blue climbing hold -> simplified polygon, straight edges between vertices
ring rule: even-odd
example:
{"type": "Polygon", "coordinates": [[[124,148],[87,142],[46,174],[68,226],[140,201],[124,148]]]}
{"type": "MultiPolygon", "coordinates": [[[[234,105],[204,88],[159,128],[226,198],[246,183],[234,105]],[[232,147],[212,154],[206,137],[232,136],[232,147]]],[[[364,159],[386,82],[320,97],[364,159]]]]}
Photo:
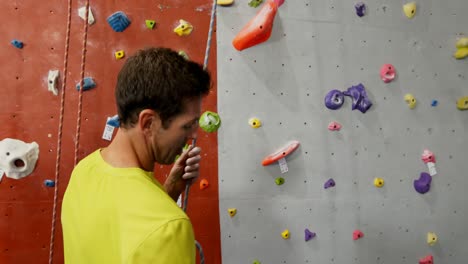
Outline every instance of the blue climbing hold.
{"type": "Polygon", "coordinates": [[[120,126],[119,118],[118,115],[116,115],[110,118],[109,117],[106,124],[116,128],[120,126]]]}
{"type": "Polygon", "coordinates": [[[437,106],[438,102],[437,100],[433,100],[431,104],[432,108],[433,107],[437,106]]]}
{"type": "Polygon", "coordinates": [[[119,32],[123,32],[130,24],[131,23],[127,16],[122,11],[118,11],[111,15],[107,18],[107,21],[114,31],[119,32]]]}
{"type": "Polygon", "coordinates": [[[15,39],[11,41],[11,44],[17,48],[20,49],[22,49],[24,45],[22,44],[24,43],[15,39]]]}
{"type": "Polygon", "coordinates": [[[45,180],[44,183],[45,186],[48,187],[55,187],[55,182],[52,180],[45,180]]]}
{"type": "MultiPolygon", "coordinates": [[[[94,81],[91,77],[86,77],[84,78],[83,91],[85,91],[94,88],[96,85],[94,81]]],[[[76,87],[77,91],[80,91],[80,83],[77,83],[76,87]]]]}

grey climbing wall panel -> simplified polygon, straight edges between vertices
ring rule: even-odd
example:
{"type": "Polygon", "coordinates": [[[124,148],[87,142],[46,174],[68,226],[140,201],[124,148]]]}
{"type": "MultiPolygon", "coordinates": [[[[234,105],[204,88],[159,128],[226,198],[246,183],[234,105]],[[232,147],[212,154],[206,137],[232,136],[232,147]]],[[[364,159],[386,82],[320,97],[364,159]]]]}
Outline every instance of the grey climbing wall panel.
{"type": "Polygon", "coordinates": [[[432,254],[436,263],[462,264],[468,262],[468,206],[468,174],[467,149],[468,113],[456,110],[457,97],[468,96],[468,60],[455,60],[452,56],[459,33],[468,34],[468,0],[420,1],[414,19],[407,19],[402,10],[403,1],[376,0],[366,1],[367,13],[362,19],[355,14],[354,1],[340,0],[288,0],[278,10],[271,37],[267,42],[240,52],[233,48],[231,41],[240,30],[260,10],[249,7],[246,1],[238,1],[231,7],[219,7],[217,22],[218,46],[218,110],[223,120],[219,135],[219,193],[223,264],[251,263],[257,258],[262,264],[279,263],[336,263],[341,264],[362,263],[417,263],[420,258],[432,254]],[[351,109],[351,99],[347,98],[342,108],[334,111],[324,107],[324,96],[332,89],[344,90],[361,82],[374,105],[366,114],[351,109]],[[412,182],[429,169],[420,158],[425,148],[435,152],[437,173],[427,194],[418,194],[412,182]],[[299,149],[287,158],[289,172],[282,174],[278,165],[261,166],[262,159],[293,139],[301,142],[299,149]],[[386,63],[394,64],[398,77],[386,85],[379,77],[380,67],[386,63]],[[402,98],[409,92],[417,98],[417,107],[411,110],[402,98]],[[427,231],[438,234],[438,243],[430,247],[426,242],[427,231]],[[247,120],[257,116],[264,125],[257,129],[250,128],[247,120]],[[317,237],[307,242],[303,241],[305,227],[317,233],[317,237]],[[327,126],[333,120],[343,125],[340,131],[328,131],[327,126]],[[384,188],[376,188],[372,182],[376,176],[385,179],[384,188]],[[336,181],[336,187],[324,190],[323,185],[330,177],[336,181]],[[353,241],[352,234],[357,228],[365,234],[362,239],[353,241]],[[284,240],[280,233],[287,228],[290,232],[290,239],[284,240]],[[237,214],[230,218],[227,208],[237,208],[237,214]],[[282,176],[286,182],[279,187],[274,180],[282,176]],[[433,99],[439,101],[436,107],[430,106],[433,99]]]}

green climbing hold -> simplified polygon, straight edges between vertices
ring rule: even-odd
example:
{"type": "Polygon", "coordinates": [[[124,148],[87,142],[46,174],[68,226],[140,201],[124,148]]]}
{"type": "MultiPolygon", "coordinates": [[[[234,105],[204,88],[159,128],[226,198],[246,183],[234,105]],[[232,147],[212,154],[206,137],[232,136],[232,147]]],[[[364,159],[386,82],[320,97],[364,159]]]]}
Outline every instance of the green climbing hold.
{"type": "Polygon", "coordinates": [[[259,6],[263,1],[264,0],[252,0],[247,4],[250,6],[255,8],[259,6]]]}
{"type": "Polygon", "coordinates": [[[261,264],[261,262],[257,260],[255,260],[251,263],[254,264],[261,264]]]}
{"type": "MultiPolygon", "coordinates": [[[[187,149],[191,146],[187,144],[183,147],[182,151],[188,150],[187,149]]],[[[177,155],[175,159],[176,162],[180,156],[181,155],[177,155]]]]}
{"type": "Polygon", "coordinates": [[[179,55],[183,57],[187,60],[189,60],[189,57],[185,51],[181,50],[178,52],[179,55]]]}
{"type": "Polygon", "coordinates": [[[280,185],[284,184],[284,180],[285,182],[284,178],[280,177],[279,177],[275,179],[275,183],[278,185],[280,185]]]}
{"type": "Polygon", "coordinates": [[[199,120],[199,126],[206,132],[214,132],[218,130],[221,125],[221,120],[218,114],[214,112],[209,111],[205,111],[202,115],[199,120]]]}
{"type": "Polygon", "coordinates": [[[155,20],[145,20],[146,26],[148,29],[153,29],[156,23],[155,20]]]}

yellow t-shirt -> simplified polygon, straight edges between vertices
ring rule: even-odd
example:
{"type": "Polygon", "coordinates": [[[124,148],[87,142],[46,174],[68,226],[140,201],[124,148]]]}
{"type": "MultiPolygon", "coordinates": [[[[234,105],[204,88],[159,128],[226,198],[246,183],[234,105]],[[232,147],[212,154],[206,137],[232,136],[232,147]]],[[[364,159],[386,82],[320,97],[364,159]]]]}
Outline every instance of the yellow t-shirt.
{"type": "Polygon", "coordinates": [[[65,264],[138,264],[142,263],[181,264],[195,264],[195,244],[193,231],[191,223],[187,216],[168,195],[158,181],[153,178],[153,174],[138,168],[114,168],[103,160],[99,149],[81,161],[74,170],[63,199],[61,219],[63,231],[65,264]]]}

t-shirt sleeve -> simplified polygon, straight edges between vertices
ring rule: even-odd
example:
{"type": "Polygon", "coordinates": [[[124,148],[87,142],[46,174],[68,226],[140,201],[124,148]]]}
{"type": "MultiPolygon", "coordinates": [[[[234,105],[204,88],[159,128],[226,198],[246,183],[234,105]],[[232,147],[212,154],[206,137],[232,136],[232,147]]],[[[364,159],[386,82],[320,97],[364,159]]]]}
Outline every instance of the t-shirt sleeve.
{"type": "Polygon", "coordinates": [[[152,232],[135,250],[129,257],[128,264],[144,264],[153,263],[176,264],[195,264],[195,243],[192,225],[188,219],[177,219],[169,222],[152,232]]]}

